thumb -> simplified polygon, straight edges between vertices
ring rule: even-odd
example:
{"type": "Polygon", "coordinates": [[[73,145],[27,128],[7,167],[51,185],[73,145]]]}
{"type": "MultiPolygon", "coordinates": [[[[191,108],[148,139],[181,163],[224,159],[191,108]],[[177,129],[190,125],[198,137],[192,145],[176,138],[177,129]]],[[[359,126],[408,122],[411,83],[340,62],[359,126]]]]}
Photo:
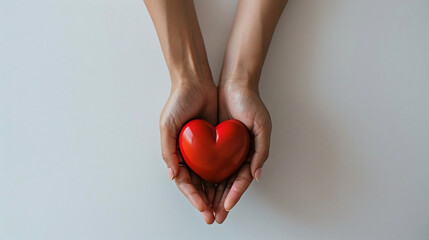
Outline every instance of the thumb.
{"type": "Polygon", "coordinates": [[[261,170],[263,165],[268,158],[269,154],[271,128],[267,128],[263,127],[254,133],[254,153],[251,160],[251,167],[250,165],[252,176],[258,181],[260,180],[261,174],[261,170]]]}
{"type": "Polygon", "coordinates": [[[178,130],[170,124],[166,124],[160,123],[161,142],[162,158],[163,158],[168,168],[168,176],[171,181],[177,176],[179,165],[179,160],[177,150],[177,140],[178,130]]]}

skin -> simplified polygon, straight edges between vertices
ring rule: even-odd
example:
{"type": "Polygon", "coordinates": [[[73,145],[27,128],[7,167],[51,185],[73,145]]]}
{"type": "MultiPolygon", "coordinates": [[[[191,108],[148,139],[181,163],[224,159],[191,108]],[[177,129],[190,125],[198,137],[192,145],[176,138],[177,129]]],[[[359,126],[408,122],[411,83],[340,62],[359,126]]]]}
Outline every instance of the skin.
{"type": "Polygon", "coordinates": [[[223,121],[231,118],[239,120],[244,123],[253,135],[253,146],[249,155],[250,164],[244,164],[234,176],[217,187],[214,205],[216,223],[222,223],[231,209],[235,206],[255,177],[258,182],[261,178],[262,168],[269,155],[270,139],[272,125],[269,113],[260,97],[258,88],[261,72],[276,25],[288,0],[240,0],[238,6],[233,26],[227,46],[218,89],[219,115],[219,120],[223,121]]]}
{"type": "Polygon", "coordinates": [[[240,0],[225,54],[224,61],[218,88],[214,83],[209,66],[203,40],[192,0],[144,0],[155,26],[161,46],[170,74],[172,85],[170,96],[162,112],[160,119],[161,145],[163,158],[167,165],[169,178],[174,179],[178,187],[196,209],[200,211],[206,223],[210,224],[214,222],[222,223],[226,219],[228,212],[235,206],[254,178],[260,180],[263,166],[268,157],[271,131],[271,121],[269,113],[259,95],[258,85],[264,61],[278,20],[288,0],[240,0]],[[180,163],[183,162],[177,143],[177,137],[181,128],[185,123],[194,118],[205,119],[214,125],[228,119],[237,119],[244,123],[251,132],[253,137],[253,142],[248,160],[233,176],[216,186],[206,182],[180,163]]]}

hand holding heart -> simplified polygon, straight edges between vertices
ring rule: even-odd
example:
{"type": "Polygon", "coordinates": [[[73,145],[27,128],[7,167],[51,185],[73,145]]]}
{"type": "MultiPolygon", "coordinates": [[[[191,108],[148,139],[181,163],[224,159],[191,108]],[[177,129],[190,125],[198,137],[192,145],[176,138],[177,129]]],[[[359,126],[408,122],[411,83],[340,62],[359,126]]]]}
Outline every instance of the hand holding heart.
{"type": "Polygon", "coordinates": [[[225,219],[229,210],[233,208],[251,183],[254,177],[259,181],[261,177],[262,166],[268,158],[270,142],[270,138],[272,125],[269,113],[259,96],[257,88],[249,86],[243,85],[241,81],[237,81],[233,79],[223,81],[222,86],[218,86],[219,116],[220,122],[230,119],[236,119],[242,122],[250,131],[252,136],[250,152],[248,156],[247,163],[241,166],[237,172],[227,180],[217,185],[215,200],[213,206],[215,210],[215,218],[218,223],[222,223],[225,219]]]}
{"type": "Polygon", "coordinates": [[[200,211],[207,223],[213,223],[214,219],[213,211],[211,210],[210,205],[213,201],[215,193],[215,188],[214,184],[205,182],[197,175],[185,167],[179,167],[179,162],[184,162],[179,150],[177,139],[179,133],[183,125],[190,120],[194,118],[201,118],[207,120],[212,124],[216,124],[217,118],[217,90],[212,80],[206,83],[198,79],[190,78],[184,79],[174,79],[170,96],[161,114],[160,121],[161,142],[162,156],[168,167],[168,174],[170,179],[174,179],[181,192],[187,197],[194,207],[200,211]]]}
{"type": "Polygon", "coordinates": [[[270,116],[259,96],[258,86],[263,66],[276,25],[288,0],[270,1],[248,1],[242,0],[238,2],[236,13],[225,53],[218,87],[214,84],[193,0],[144,0],[156,29],[172,82],[171,93],[161,115],[160,122],[162,155],[168,167],[169,178],[174,179],[179,189],[200,212],[208,224],[215,222],[222,223],[225,219],[229,210],[233,208],[253,180],[253,178],[260,179],[262,166],[268,157],[271,128],[270,116]],[[192,119],[202,119],[213,125],[204,127],[198,123],[204,130],[203,138],[210,147],[211,154],[200,153],[194,154],[191,141],[191,151],[183,150],[190,169],[184,162],[178,145],[178,136],[183,126],[192,119]],[[250,142],[236,137],[232,143],[221,133],[226,126],[232,126],[234,121],[219,126],[218,142],[213,141],[214,126],[228,119],[235,119],[242,122],[234,127],[237,135],[245,136],[248,130],[250,134],[250,142]],[[243,157],[246,151],[240,152],[246,145],[250,145],[247,157],[243,157]],[[213,175],[213,169],[206,169],[206,163],[211,163],[217,173],[213,175]],[[197,160],[199,155],[210,159],[197,160]],[[211,143],[209,136],[211,131],[212,135],[211,143]],[[239,145],[236,141],[243,141],[239,145]]]}
{"type": "MultiPolygon", "coordinates": [[[[261,100],[256,89],[244,86],[235,81],[227,81],[217,90],[214,84],[202,84],[198,82],[191,84],[184,84],[180,83],[173,86],[171,94],[162,112],[160,121],[163,158],[169,167],[169,177],[174,179],[178,187],[189,200],[202,214],[207,223],[212,223],[215,219],[219,224],[224,221],[230,209],[235,205],[255,177],[260,180],[261,174],[261,168],[268,156],[271,125],[269,114],[261,100]],[[236,119],[242,122],[251,133],[252,145],[247,159],[232,176],[216,185],[205,180],[183,165],[179,167],[179,163],[184,161],[178,146],[178,136],[181,129],[188,121],[196,118],[205,119],[215,127],[219,117],[219,123],[229,119],[236,119]]],[[[226,172],[226,176],[231,174],[226,172]]]]}

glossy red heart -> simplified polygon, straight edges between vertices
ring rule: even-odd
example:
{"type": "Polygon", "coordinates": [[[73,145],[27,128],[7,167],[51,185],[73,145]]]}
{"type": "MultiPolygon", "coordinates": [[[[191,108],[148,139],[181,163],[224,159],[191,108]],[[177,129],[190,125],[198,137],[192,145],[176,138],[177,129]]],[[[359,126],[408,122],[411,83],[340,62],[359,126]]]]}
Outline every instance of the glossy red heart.
{"type": "Polygon", "coordinates": [[[232,175],[243,163],[247,156],[249,150],[250,138],[249,132],[244,124],[237,120],[228,120],[220,123],[216,128],[206,121],[198,119],[188,122],[182,129],[179,136],[179,144],[182,155],[185,161],[190,168],[203,179],[209,182],[218,183],[232,175]]]}

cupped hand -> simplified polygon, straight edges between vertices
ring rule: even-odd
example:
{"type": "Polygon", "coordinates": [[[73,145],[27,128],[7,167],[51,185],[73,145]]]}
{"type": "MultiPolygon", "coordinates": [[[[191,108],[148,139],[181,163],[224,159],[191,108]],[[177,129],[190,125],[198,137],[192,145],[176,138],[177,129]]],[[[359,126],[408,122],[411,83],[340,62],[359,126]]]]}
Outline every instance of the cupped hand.
{"type": "Polygon", "coordinates": [[[221,223],[226,219],[229,210],[234,207],[255,177],[258,182],[261,177],[262,166],[267,159],[269,154],[270,137],[272,128],[270,116],[268,111],[260,98],[257,86],[248,85],[245,81],[239,80],[228,80],[218,88],[219,114],[219,122],[231,119],[237,119],[244,123],[251,132],[252,140],[251,148],[247,162],[232,176],[223,182],[217,185],[213,207],[216,222],[221,223]]]}
{"type": "Polygon", "coordinates": [[[200,211],[206,223],[210,224],[214,222],[214,215],[211,206],[213,202],[215,191],[214,185],[206,182],[189,169],[185,165],[177,143],[177,138],[183,125],[190,120],[196,118],[204,119],[215,125],[217,120],[217,89],[213,81],[203,81],[199,79],[174,80],[169,98],[161,114],[160,121],[161,142],[162,156],[168,167],[168,175],[171,181],[173,178],[181,192],[188,198],[192,205],[200,211]]]}

